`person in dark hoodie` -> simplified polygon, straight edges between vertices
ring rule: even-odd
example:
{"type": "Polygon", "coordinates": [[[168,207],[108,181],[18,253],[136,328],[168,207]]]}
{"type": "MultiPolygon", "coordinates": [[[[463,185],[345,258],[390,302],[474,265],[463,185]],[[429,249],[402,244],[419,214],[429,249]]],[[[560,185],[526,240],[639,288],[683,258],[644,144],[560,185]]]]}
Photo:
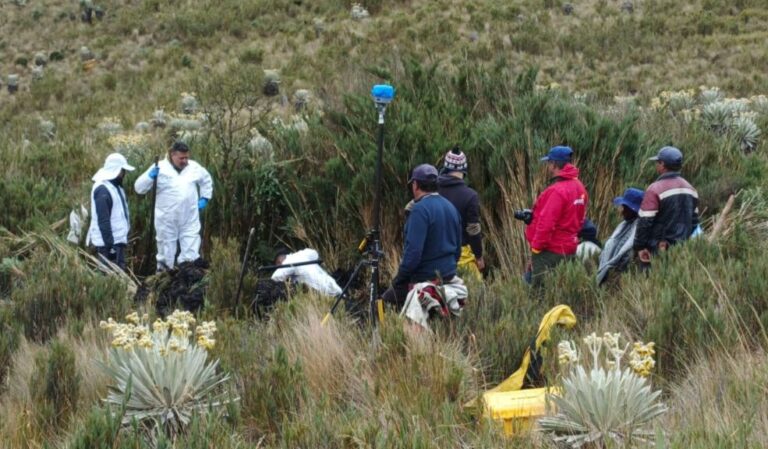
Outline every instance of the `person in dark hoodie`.
{"type": "Polygon", "coordinates": [[[100,257],[113,263],[125,270],[125,256],[124,251],[127,244],[130,227],[129,211],[122,183],[126,171],[133,171],[135,168],[129,164],[124,156],[118,153],[113,153],[106,157],[104,165],[92,178],[94,182],[91,195],[91,222],[86,242],[95,246],[100,257]]]}
{"type": "Polygon", "coordinates": [[[548,173],[551,177],[551,183],[538,197],[532,209],[532,220],[525,230],[525,236],[531,248],[530,271],[532,284],[538,288],[541,284],[543,275],[557,265],[575,254],[579,243],[578,235],[584,224],[588,199],[587,191],[578,178],[579,170],[571,163],[573,150],[566,146],[555,146],[550,149],[548,154],[539,160],[546,163],[548,173]]]}
{"type": "Polygon", "coordinates": [[[460,214],[462,229],[462,252],[458,264],[458,268],[467,271],[478,279],[482,279],[481,273],[486,266],[483,257],[482,236],[480,218],[479,200],[477,192],[466,185],[464,178],[467,172],[467,158],[457,145],[445,155],[443,166],[438,181],[438,193],[451,202],[460,214]]]}

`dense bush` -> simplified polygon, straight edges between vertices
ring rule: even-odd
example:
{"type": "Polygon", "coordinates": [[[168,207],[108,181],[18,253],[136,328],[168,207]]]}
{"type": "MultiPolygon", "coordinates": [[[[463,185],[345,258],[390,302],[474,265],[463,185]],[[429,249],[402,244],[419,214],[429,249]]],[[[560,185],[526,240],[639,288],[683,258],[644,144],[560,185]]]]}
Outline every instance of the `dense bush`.
{"type": "MultiPolygon", "coordinates": [[[[18,346],[19,342],[20,333],[18,324],[13,319],[12,311],[10,307],[6,306],[0,306],[0,385],[4,385],[5,378],[10,366],[11,358],[18,346]]],[[[4,388],[0,386],[0,394],[4,388]]]]}
{"type": "Polygon", "coordinates": [[[42,342],[49,340],[69,320],[90,320],[97,321],[107,316],[122,316],[131,304],[130,294],[123,282],[113,277],[93,272],[76,255],[51,253],[40,247],[22,265],[23,270],[29,272],[30,276],[21,281],[21,286],[13,290],[11,297],[15,322],[20,324],[27,339],[42,342]]]}
{"type": "Polygon", "coordinates": [[[30,395],[35,406],[35,416],[38,420],[38,426],[49,431],[53,431],[62,427],[76,410],[81,384],[81,379],[76,369],[75,356],[72,349],[58,341],[53,341],[49,352],[39,352],[35,360],[35,369],[30,384],[30,395]]]}

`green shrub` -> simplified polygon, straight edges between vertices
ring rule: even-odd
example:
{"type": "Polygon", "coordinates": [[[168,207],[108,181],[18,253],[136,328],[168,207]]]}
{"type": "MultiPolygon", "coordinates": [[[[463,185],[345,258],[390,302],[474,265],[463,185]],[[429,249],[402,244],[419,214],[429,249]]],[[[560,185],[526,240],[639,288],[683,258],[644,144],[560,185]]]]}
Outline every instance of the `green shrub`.
{"type": "Polygon", "coordinates": [[[52,51],[49,55],[49,61],[54,62],[61,61],[65,58],[65,54],[61,51],[55,50],[56,51],[52,51]]]}
{"type": "MultiPolygon", "coordinates": [[[[233,313],[236,307],[235,300],[238,285],[241,261],[239,254],[237,241],[233,239],[222,240],[214,238],[212,242],[212,250],[210,259],[211,267],[209,274],[210,281],[207,299],[208,304],[216,311],[217,317],[226,312],[233,313]]],[[[248,294],[244,290],[241,294],[241,304],[248,305],[248,294]]]]}
{"type": "Polygon", "coordinates": [[[59,328],[69,319],[98,320],[105,316],[122,316],[130,304],[130,295],[126,286],[115,278],[93,272],[75,255],[61,254],[40,248],[25,261],[21,268],[29,275],[22,281],[22,286],[12,292],[14,319],[20,324],[27,339],[39,342],[45,342],[54,336],[59,328]]]}
{"type": "Polygon", "coordinates": [[[122,413],[115,413],[109,408],[105,408],[93,407],[83,421],[76,429],[74,433],[70,438],[68,447],[71,449],[113,449],[118,447],[119,437],[119,432],[121,427],[122,413]]]}
{"type": "Polygon", "coordinates": [[[40,427],[47,430],[56,430],[68,422],[69,418],[76,410],[81,381],[80,375],[77,370],[74,352],[64,344],[58,341],[53,341],[49,351],[40,352],[35,359],[36,368],[30,381],[30,395],[35,406],[35,411],[40,427]],[[53,428],[46,429],[49,425],[53,428]]]}
{"type": "Polygon", "coordinates": [[[257,46],[253,46],[248,48],[242,52],[239,59],[242,63],[253,64],[261,64],[263,60],[264,56],[264,51],[262,47],[257,46]]]}
{"type": "Polygon", "coordinates": [[[100,82],[104,89],[111,91],[115,90],[117,86],[117,79],[115,75],[110,73],[111,74],[106,74],[101,78],[100,82]]]}
{"type": "Polygon", "coordinates": [[[10,369],[12,357],[19,344],[20,336],[18,325],[13,319],[10,307],[4,305],[0,305],[0,392],[2,392],[8,370],[10,369]]]}

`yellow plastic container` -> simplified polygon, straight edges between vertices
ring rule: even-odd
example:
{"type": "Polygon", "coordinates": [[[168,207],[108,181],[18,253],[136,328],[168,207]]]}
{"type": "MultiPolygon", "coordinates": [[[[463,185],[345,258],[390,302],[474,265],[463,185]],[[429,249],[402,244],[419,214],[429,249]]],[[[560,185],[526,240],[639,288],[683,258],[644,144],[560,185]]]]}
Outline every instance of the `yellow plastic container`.
{"type": "Polygon", "coordinates": [[[504,392],[487,392],[483,394],[484,416],[488,418],[503,424],[504,433],[509,436],[530,430],[537,419],[547,414],[547,394],[557,394],[558,390],[550,388],[537,388],[504,392]]]}

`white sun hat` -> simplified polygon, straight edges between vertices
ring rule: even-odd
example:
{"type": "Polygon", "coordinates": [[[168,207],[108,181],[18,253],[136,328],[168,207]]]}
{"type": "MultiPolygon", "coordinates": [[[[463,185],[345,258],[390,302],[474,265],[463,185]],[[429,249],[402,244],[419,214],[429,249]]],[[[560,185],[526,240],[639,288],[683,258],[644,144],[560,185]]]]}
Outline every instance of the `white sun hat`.
{"type": "Polygon", "coordinates": [[[135,170],[135,167],[129,165],[126,159],[122,154],[117,153],[113,153],[108,155],[102,168],[98,170],[92,178],[92,180],[96,182],[115,179],[120,173],[122,169],[129,171],[135,170]]]}

